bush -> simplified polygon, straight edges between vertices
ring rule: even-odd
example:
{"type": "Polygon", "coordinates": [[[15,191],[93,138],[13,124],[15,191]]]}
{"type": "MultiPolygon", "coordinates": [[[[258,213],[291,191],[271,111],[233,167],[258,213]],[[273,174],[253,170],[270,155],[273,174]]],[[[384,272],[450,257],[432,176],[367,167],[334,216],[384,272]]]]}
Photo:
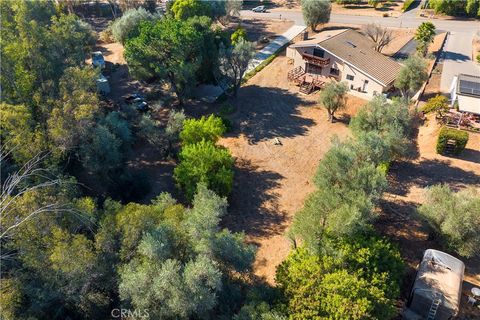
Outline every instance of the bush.
{"type": "Polygon", "coordinates": [[[478,53],[476,57],[477,62],[479,62],[480,64],[480,53],[478,53]]]}
{"type": "Polygon", "coordinates": [[[433,112],[437,112],[440,116],[444,112],[448,111],[449,106],[448,104],[448,100],[445,96],[441,95],[437,95],[434,97],[429,99],[425,105],[422,109],[422,112],[427,113],[433,112]]]}
{"type": "Polygon", "coordinates": [[[196,192],[198,183],[205,183],[209,189],[222,196],[226,196],[230,194],[233,182],[233,165],[234,161],[227,149],[215,146],[212,141],[201,140],[201,142],[184,145],[179,155],[180,161],[179,165],[174,169],[174,178],[181,189],[185,192],[187,199],[191,200],[196,192]]]}
{"type": "Polygon", "coordinates": [[[234,111],[235,113],[235,108],[229,103],[225,102],[227,103],[222,104],[222,105],[219,112],[220,116],[225,116],[233,113],[234,111]]]}
{"type": "Polygon", "coordinates": [[[183,122],[183,128],[180,134],[180,139],[184,145],[197,143],[203,140],[208,141],[215,142],[226,132],[226,128],[221,118],[216,116],[212,114],[207,118],[203,116],[199,119],[188,119],[183,122]]]}
{"type": "Polygon", "coordinates": [[[455,144],[452,153],[456,155],[460,154],[464,149],[467,143],[469,138],[469,134],[467,132],[456,129],[446,128],[448,127],[443,127],[440,131],[436,147],[437,154],[443,154],[447,151],[447,147],[449,140],[455,141],[455,144]]]}
{"type": "Polygon", "coordinates": [[[426,190],[426,201],[419,209],[419,213],[427,220],[436,233],[440,235],[442,240],[446,246],[460,255],[467,257],[480,256],[480,195],[479,191],[472,187],[455,193],[446,185],[436,185],[426,190]]]}

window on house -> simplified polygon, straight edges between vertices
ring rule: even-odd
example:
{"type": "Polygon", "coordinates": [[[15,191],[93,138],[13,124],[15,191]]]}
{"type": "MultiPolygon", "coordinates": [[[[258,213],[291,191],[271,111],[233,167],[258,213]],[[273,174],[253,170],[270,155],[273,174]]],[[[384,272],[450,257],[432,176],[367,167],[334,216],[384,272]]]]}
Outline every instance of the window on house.
{"type": "Polygon", "coordinates": [[[338,76],[340,72],[339,71],[339,70],[335,68],[331,68],[330,70],[330,74],[333,75],[338,76]]]}
{"type": "Polygon", "coordinates": [[[318,48],[314,48],[313,53],[314,56],[323,58],[325,53],[326,52],[322,49],[318,48]]]}
{"type": "Polygon", "coordinates": [[[354,76],[352,75],[347,74],[346,79],[350,81],[353,81],[354,80],[354,76]]]}

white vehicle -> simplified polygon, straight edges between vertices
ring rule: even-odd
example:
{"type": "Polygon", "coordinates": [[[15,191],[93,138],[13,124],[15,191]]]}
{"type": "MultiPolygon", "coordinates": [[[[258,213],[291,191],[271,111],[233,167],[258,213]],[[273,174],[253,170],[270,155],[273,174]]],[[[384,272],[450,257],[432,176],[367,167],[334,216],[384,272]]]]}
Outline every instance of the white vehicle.
{"type": "Polygon", "coordinates": [[[266,10],[265,6],[261,5],[263,6],[258,6],[252,9],[253,12],[266,12],[266,10]]]}
{"type": "Polygon", "coordinates": [[[106,68],[105,67],[105,61],[103,55],[101,51],[95,51],[97,52],[92,52],[92,65],[95,67],[99,67],[102,69],[106,68]]]}

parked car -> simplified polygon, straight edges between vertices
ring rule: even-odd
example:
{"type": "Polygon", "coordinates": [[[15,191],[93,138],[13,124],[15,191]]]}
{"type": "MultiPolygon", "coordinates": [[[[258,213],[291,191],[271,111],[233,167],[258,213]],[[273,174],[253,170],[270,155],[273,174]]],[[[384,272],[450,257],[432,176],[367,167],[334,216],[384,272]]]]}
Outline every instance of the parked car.
{"type": "Polygon", "coordinates": [[[106,68],[105,67],[105,60],[103,56],[102,52],[98,51],[94,52],[92,52],[92,65],[95,67],[99,67],[102,69],[106,68]]]}
{"type": "Polygon", "coordinates": [[[140,99],[145,100],[145,98],[139,93],[134,93],[132,94],[131,94],[125,97],[125,102],[130,103],[131,103],[136,99],[140,99]]]}
{"type": "Polygon", "coordinates": [[[258,6],[252,9],[253,12],[266,12],[266,10],[265,6],[261,5],[263,6],[258,6]]]}
{"type": "Polygon", "coordinates": [[[144,112],[149,110],[149,106],[144,97],[139,93],[133,93],[124,98],[126,103],[134,106],[136,110],[144,112]]]}

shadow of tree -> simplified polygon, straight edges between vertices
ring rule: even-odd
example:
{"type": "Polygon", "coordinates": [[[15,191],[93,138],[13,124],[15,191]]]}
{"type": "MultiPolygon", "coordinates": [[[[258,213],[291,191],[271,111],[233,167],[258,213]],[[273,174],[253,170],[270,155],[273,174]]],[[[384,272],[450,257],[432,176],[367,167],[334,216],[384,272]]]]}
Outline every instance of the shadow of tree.
{"type": "Polygon", "coordinates": [[[437,184],[448,184],[453,190],[458,190],[466,186],[480,184],[480,176],[471,171],[464,170],[460,168],[451,166],[449,161],[439,160],[422,160],[418,162],[397,162],[393,163],[389,174],[390,192],[397,195],[405,196],[411,186],[415,185],[421,188],[423,188],[437,184]]]}
{"type": "Polygon", "coordinates": [[[466,61],[470,59],[470,57],[466,55],[460,53],[448,51],[444,51],[444,60],[449,60],[462,61],[466,61]]]}
{"type": "Polygon", "coordinates": [[[316,105],[314,101],[308,101],[301,98],[298,93],[293,93],[285,89],[268,87],[261,87],[254,85],[244,86],[239,92],[238,97],[234,102],[239,111],[233,119],[241,131],[233,134],[243,133],[252,145],[261,141],[278,137],[291,137],[306,134],[307,128],[316,124],[313,120],[301,117],[298,108],[300,106],[316,105]]]}
{"type": "Polygon", "coordinates": [[[277,200],[279,196],[274,190],[280,186],[280,180],[284,178],[276,172],[261,170],[249,161],[239,159],[236,164],[233,190],[230,199],[229,213],[222,221],[223,226],[235,232],[244,232],[248,236],[259,237],[283,234],[285,229],[284,222],[287,214],[279,209],[277,200]]]}

